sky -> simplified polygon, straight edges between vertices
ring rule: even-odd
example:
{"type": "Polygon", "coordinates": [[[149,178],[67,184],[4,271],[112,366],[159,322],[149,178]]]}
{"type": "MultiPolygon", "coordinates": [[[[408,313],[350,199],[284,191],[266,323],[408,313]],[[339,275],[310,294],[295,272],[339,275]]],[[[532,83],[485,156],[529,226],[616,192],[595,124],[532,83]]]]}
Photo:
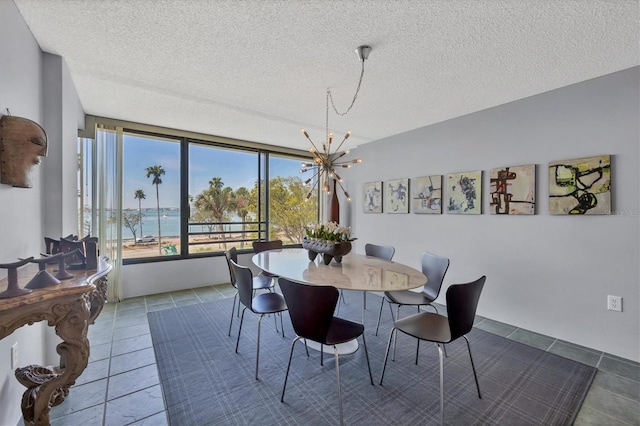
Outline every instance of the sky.
{"type": "MultiPolygon", "coordinates": [[[[165,170],[165,174],[161,176],[162,182],[159,186],[161,207],[180,207],[180,142],[146,136],[133,135],[125,133],[124,139],[123,172],[123,208],[138,208],[138,200],[134,198],[135,190],[142,189],[147,197],[142,200],[142,208],[156,208],[156,189],[152,182],[154,176],[146,177],[146,167],[160,165],[165,170]]],[[[236,189],[242,186],[251,189],[258,178],[258,157],[257,153],[223,149],[213,149],[209,146],[191,144],[189,155],[189,194],[195,196],[209,186],[208,182],[214,177],[221,177],[224,184],[236,189]]],[[[270,160],[271,178],[275,172],[280,176],[292,176],[307,177],[299,173],[301,160],[280,158],[271,155],[270,160]]]]}

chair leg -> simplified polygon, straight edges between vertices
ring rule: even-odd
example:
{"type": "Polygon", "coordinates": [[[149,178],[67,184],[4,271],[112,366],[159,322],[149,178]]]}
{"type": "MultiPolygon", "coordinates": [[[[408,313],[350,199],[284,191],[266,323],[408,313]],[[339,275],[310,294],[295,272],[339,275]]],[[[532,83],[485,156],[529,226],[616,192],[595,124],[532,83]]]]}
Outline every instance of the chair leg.
{"type": "Polygon", "coordinates": [[[258,322],[257,339],[256,358],[255,379],[258,380],[259,355],[260,351],[260,339],[261,325],[261,321],[264,315],[265,314],[261,314],[259,317],[258,322]]]}
{"type": "Polygon", "coordinates": [[[282,316],[282,312],[279,313],[279,314],[281,322],[281,329],[283,338],[285,338],[284,331],[283,321],[282,316]]]}
{"type": "Polygon", "coordinates": [[[418,365],[419,348],[420,343],[420,339],[416,339],[417,341],[416,351],[416,355],[415,364],[418,365]]]}
{"type": "Polygon", "coordinates": [[[390,334],[387,347],[385,353],[383,367],[379,384],[382,385],[384,374],[386,367],[387,362],[390,348],[394,333],[397,333],[397,328],[393,327],[390,334]]]}
{"type": "MultiPolygon", "coordinates": [[[[392,361],[395,361],[396,348],[397,344],[397,332],[394,341],[394,345],[393,352],[392,361]]],[[[399,318],[400,304],[398,304],[397,309],[396,320],[400,319],[399,318]]],[[[393,313],[392,314],[393,316],[393,313]]]]}
{"type": "Polygon", "coordinates": [[[323,356],[324,352],[323,348],[323,344],[320,345],[321,362],[321,366],[323,366],[323,356]]]}
{"type": "Polygon", "coordinates": [[[237,339],[236,345],[235,352],[238,353],[238,349],[240,336],[243,322],[244,315],[246,308],[247,307],[243,308],[241,317],[240,322],[237,339]]]}
{"type": "Polygon", "coordinates": [[[238,295],[237,291],[236,294],[235,293],[234,298],[231,312],[229,328],[228,336],[230,336],[231,328],[232,328],[233,316],[235,310],[236,300],[238,295]]]}
{"type": "Polygon", "coordinates": [[[338,392],[339,411],[340,421],[340,425],[342,426],[344,424],[343,421],[343,413],[341,393],[340,371],[339,366],[339,356],[337,347],[334,344],[334,353],[336,365],[337,382],[338,392]]]}
{"type": "Polygon", "coordinates": [[[472,368],[477,389],[479,398],[482,399],[481,394],[479,386],[479,384],[475,368],[471,352],[470,345],[468,338],[465,336],[463,336],[467,344],[469,354],[472,368]]]}
{"type": "Polygon", "coordinates": [[[307,357],[309,357],[309,355],[307,341],[306,339],[303,339],[304,341],[306,353],[307,357]]]}
{"type": "Polygon", "coordinates": [[[441,425],[444,425],[444,373],[443,352],[442,348],[440,344],[436,344],[438,348],[439,358],[440,380],[440,399],[441,421],[441,425]]]}
{"type": "Polygon", "coordinates": [[[381,314],[383,309],[383,306],[385,301],[385,297],[383,295],[380,307],[379,314],[377,322],[375,335],[377,336],[378,334],[379,327],[381,318],[381,314]]]}
{"type": "Polygon", "coordinates": [[[363,310],[366,310],[366,296],[367,292],[365,291],[363,291],[363,310]]]}
{"type": "Polygon", "coordinates": [[[360,336],[362,336],[363,343],[365,351],[365,354],[367,362],[369,373],[371,384],[374,385],[371,370],[370,363],[368,355],[368,352],[364,335],[364,333],[360,336]]]}
{"type": "MultiPolygon", "coordinates": [[[[284,402],[284,396],[290,368],[294,346],[295,344],[300,338],[298,335],[292,342],[290,350],[290,354],[286,372],[285,379],[282,392],[281,398],[281,402],[284,402]]],[[[306,346],[306,342],[305,340],[305,344],[306,346]]]]}

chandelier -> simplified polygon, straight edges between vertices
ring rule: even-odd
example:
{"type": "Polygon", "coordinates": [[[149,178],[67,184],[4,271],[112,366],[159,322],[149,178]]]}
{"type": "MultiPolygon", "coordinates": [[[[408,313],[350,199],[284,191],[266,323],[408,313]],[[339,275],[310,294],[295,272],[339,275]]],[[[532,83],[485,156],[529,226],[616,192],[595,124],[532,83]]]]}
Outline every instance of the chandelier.
{"type": "Polygon", "coordinates": [[[336,114],[342,116],[346,115],[352,108],[357,98],[361,85],[364,73],[364,64],[371,51],[371,47],[363,45],[358,47],[356,50],[358,57],[362,64],[362,68],[356,92],[350,105],[345,112],[342,113],[337,110],[330,89],[327,89],[326,98],[326,139],[321,146],[321,151],[318,147],[311,139],[307,131],[304,128],[300,131],[311,144],[309,151],[313,154],[313,159],[309,162],[302,163],[302,167],[300,173],[312,172],[314,174],[303,183],[306,186],[315,179],[314,183],[306,197],[307,201],[322,181],[322,190],[328,194],[332,191],[328,181],[332,178],[334,183],[333,188],[335,196],[336,182],[349,202],[351,200],[350,196],[344,188],[342,184],[343,180],[336,170],[340,168],[350,168],[353,164],[363,162],[360,158],[349,160],[342,160],[342,158],[349,154],[349,150],[340,151],[344,143],[351,134],[351,130],[347,131],[342,140],[334,150],[333,139],[333,133],[329,132],[329,104],[330,102],[336,114]]]}

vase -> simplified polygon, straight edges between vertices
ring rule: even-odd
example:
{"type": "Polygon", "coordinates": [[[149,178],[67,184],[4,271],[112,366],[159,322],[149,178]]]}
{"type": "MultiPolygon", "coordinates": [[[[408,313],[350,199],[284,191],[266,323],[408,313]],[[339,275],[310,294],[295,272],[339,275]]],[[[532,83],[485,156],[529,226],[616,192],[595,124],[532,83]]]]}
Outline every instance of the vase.
{"type": "Polygon", "coordinates": [[[340,211],[339,200],[337,194],[337,180],[333,178],[333,190],[331,198],[330,209],[330,221],[337,223],[339,223],[340,217],[340,211]]]}
{"type": "Polygon", "coordinates": [[[302,241],[302,247],[308,251],[309,260],[314,261],[318,254],[322,254],[324,264],[328,265],[333,258],[337,263],[341,262],[343,256],[347,255],[351,250],[352,247],[351,242],[338,242],[319,240],[315,240],[304,237],[302,241]]]}

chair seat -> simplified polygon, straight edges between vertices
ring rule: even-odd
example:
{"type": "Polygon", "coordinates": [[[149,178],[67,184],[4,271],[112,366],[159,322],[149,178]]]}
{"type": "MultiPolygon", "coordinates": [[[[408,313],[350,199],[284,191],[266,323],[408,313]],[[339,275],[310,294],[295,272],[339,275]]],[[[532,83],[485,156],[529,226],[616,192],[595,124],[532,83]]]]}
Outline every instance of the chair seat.
{"type": "Polygon", "coordinates": [[[319,342],[329,345],[344,343],[354,339],[361,335],[364,331],[364,324],[354,322],[337,317],[333,317],[327,336],[326,342],[319,342]]]}
{"type": "Polygon", "coordinates": [[[261,289],[268,289],[272,287],[273,285],[273,278],[269,276],[262,275],[258,275],[258,276],[253,277],[253,288],[254,290],[261,289]]]}
{"type": "Polygon", "coordinates": [[[417,292],[406,290],[405,291],[401,291],[385,292],[385,297],[393,303],[403,305],[427,305],[435,300],[427,296],[422,292],[417,292]]]}
{"type": "Polygon", "coordinates": [[[447,343],[451,341],[451,333],[448,318],[444,316],[428,312],[424,312],[406,317],[394,322],[394,327],[407,334],[422,340],[440,343],[447,343]]]}
{"type": "Polygon", "coordinates": [[[265,293],[256,296],[252,299],[251,308],[253,312],[261,314],[274,313],[281,312],[287,310],[287,305],[283,296],[277,293],[265,293]]]}

